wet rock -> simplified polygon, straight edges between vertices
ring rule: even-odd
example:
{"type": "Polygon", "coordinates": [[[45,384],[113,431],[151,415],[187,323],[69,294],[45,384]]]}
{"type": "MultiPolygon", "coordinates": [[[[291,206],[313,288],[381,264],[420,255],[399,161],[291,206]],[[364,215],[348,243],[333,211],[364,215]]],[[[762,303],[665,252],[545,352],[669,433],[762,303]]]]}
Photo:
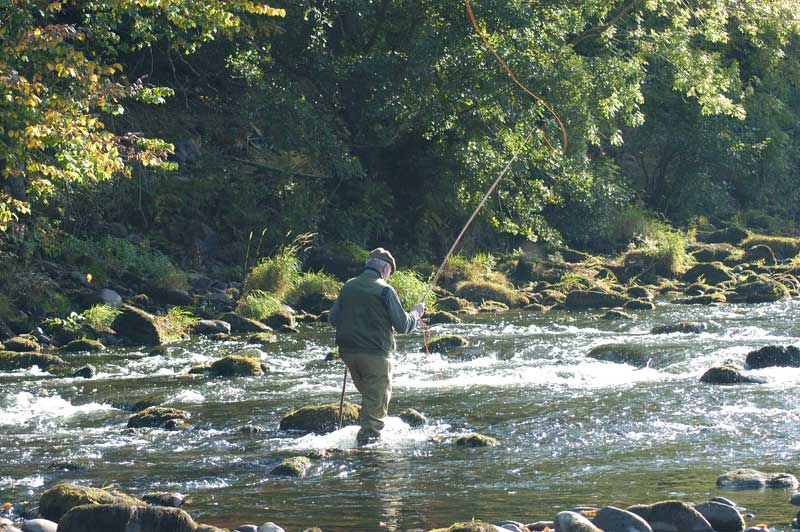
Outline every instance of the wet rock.
{"type": "Polygon", "coordinates": [[[195,532],[197,525],[187,513],[177,508],[171,508],[156,506],[141,506],[126,504],[99,504],[75,507],[65,514],[59,522],[58,532],[186,532],[195,532]]]}
{"type": "Polygon", "coordinates": [[[722,489],[741,490],[755,490],[767,488],[786,489],[796,489],[798,486],[798,481],[796,477],[788,473],[766,473],[751,469],[737,469],[737,470],[726,473],[717,478],[717,486],[722,489]]]}
{"type": "Polygon", "coordinates": [[[568,294],[564,303],[567,309],[578,310],[600,308],[608,308],[621,307],[628,301],[627,297],[618,294],[592,290],[576,290],[568,294]]]}
{"type": "Polygon", "coordinates": [[[733,294],[729,295],[728,300],[735,303],[754,303],[773,302],[790,298],[789,290],[783,284],[767,279],[761,279],[740,284],[735,287],[733,294]]]}
{"type": "Polygon", "coordinates": [[[533,532],[541,532],[547,529],[551,529],[551,530],[555,528],[555,523],[552,521],[535,521],[537,522],[529,523],[526,525],[529,530],[533,532]]]}
{"type": "Polygon", "coordinates": [[[32,519],[30,520],[25,520],[21,525],[22,532],[56,532],[59,523],[44,519],[32,519]]]}
{"type": "Polygon", "coordinates": [[[212,375],[213,373],[211,368],[211,364],[200,364],[191,367],[188,372],[189,375],[212,375]]]}
{"type": "Polygon", "coordinates": [[[705,284],[712,285],[717,285],[726,282],[735,280],[735,277],[731,274],[729,269],[719,262],[713,263],[703,263],[697,264],[690,268],[686,273],[681,276],[681,280],[687,283],[695,283],[702,280],[705,284]]]}
{"type": "Polygon", "coordinates": [[[742,258],[742,262],[749,263],[755,263],[760,262],[767,266],[772,266],[777,264],[778,262],[773,251],[769,246],[763,245],[754,245],[746,250],[742,258]]]}
{"type": "Polygon", "coordinates": [[[428,344],[428,352],[444,354],[457,349],[467,347],[469,343],[466,338],[456,335],[446,335],[433,338],[428,344]]]}
{"type": "Polygon", "coordinates": [[[494,301],[502,303],[510,308],[521,308],[529,303],[528,298],[505,285],[498,283],[483,281],[466,281],[458,284],[456,291],[456,295],[473,303],[480,304],[486,301],[494,301]]]}
{"type": "Polygon", "coordinates": [[[18,352],[0,351],[0,371],[13,371],[21,369],[27,369],[36,366],[43,370],[50,369],[64,364],[64,360],[57,356],[34,352],[24,353],[26,352],[18,352]]]}
{"type": "Polygon", "coordinates": [[[271,314],[262,321],[271,328],[282,332],[287,331],[287,328],[295,328],[295,321],[293,315],[286,311],[278,311],[271,314]]]}
{"type": "Polygon", "coordinates": [[[690,322],[681,322],[656,326],[650,330],[650,334],[670,334],[674,333],[697,334],[705,331],[709,328],[706,323],[696,322],[690,322]]]}
{"type": "Polygon", "coordinates": [[[431,314],[428,319],[428,323],[431,325],[444,324],[461,323],[462,321],[460,318],[450,312],[446,311],[438,311],[431,314]]]}
{"type": "Polygon", "coordinates": [[[567,296],[561,292],[557,290],[553,289],[545,289],[538,293],[540,297],[538,303],[548,306],[551,306],[559,304],[564,304],[567,296]]]}
{"type": "Polygon", "coordinates": [[[493,447],[498,445],[498,440],[492,437],[476,433],[471,434],[459,437],[455,442],[456,446],[472,448],[479,447],[493,447]]]}
{"type": "Polygon", "coordinates": [[[258,527],[257,532],[285,532],[285,530],[279,526],[271,522],[267,522],[258,527]]]}
{"type": "Polygon", "coordinates": [[[236,528],[234,532],[258,532],[258,525],[246,524],[240,526],[236,528]]]}
{"type": "Polygon", "coordinates": [[[695,505],[695,509],[705,518],[716,532],[743,532],[745,525],[744,520],[740,514],[734,507],[716,502],[708,502],[701,504],[695,505]]]}
{"type": "Polygon", "coordinates": [[[83,505],[116,504],[137,505],[144,505],[144,502],[117,491],[110,492],[102,489],[89,487],[66,483],[61,483],[45,491],[40,498],[39,509],[40,516],[51,521],[58,522],[72,508],[83,505]]]}
{"type": "Polygon", "coordinates": [[[721,292],[713,292],[711,293],[676,299],[674,303],[692,305],[708,305],[725,303],[727,299],[725,294],[721,292]]]}
{"type": "Polygon", "coordinates": [[[625,294],[629,297],[633,299],[640,299],[649,300],[653,299],[653,295],[651,291],[644,287],[640,286],[632,286],[626,289],[625,294]]]}
{"type": "Polygon", "coordinates": [[[209,367],[213,375],[224,377],[251,376],[258,376],[263,375],[259,360],[255,357],[239,355],[228,355],[212,362],[209,367]]]}
{"type": "Polygon", "coordinates": [[[544,312],[550,309],[549,308],[548,306],[537,303],[532,303],[530,304],[525,306],[524,309],[530,312],[544,312]]]}
{"type": "Polygon", "coordinates": [[[278,476],[300,478],[305,476],[311,464],[310,459],[304,456],[299,456],[286,459],[272,469],[269,474],[273,476],[278,476]]]}
{"type": "Polygon", "coordinates": [[[151,492],[153,493],[148,493],[142,496],[142,500],[150,505],[177,508],[183,505],[185,497],[181,493],[175,492],[151,492]]]}
{"type": "Polygon", "coordinates": [[[762,384],[766,381],[759,379],[750,377],[743,375],[740,368],[729,364],[723,364],[725,365],[715,366],[709,369],[701,376],[700,381],[709,384],[720,384],[724,385],[731,384],[762,384]]]}
{"type": "Polygon", "coordinates": [[[630,365],[635,367],[642,368],[647,367],[650,363],[653,357],[651,353],[645,351],[643,347],[638,345],[618,344],[608,344],[595,347],[586,356],[597,360],[630,365]]]}
{"type": "Polygon", "coordinates": [[[133,415],[129,420],[127,426],[129,428],[156,428],[171,429],[180,428],[188,425],[190,414],[186,411],[174,408],[164,407],[150,407],[133,415]]]}
{"type": "Polygon", "coordinates": [[[123,302],[122,298],[119,293],[111,289],[103,288],[97,292],[97,297],[100,303],[114,308],[118,308],[122,307],[123,302]]]}
{"type": "Polygon", "coordinates": [[[424,426],[427,421],[424,415],[414,409],[406,409],[399,414],[398,417],[409,426],[414,428],[424,426]]]}
{"type": "Polygon", "coordinates": [[[630,506],[627,510],[642,517],[651,527],[654,532],[713,532],[713,528],[701,514],[690,505],[679,501],[664,501],[650,505],[638,505],[630,506]]]}
{"type": "Polygon", "coordinates": [[[277,336],[274,332],[271,331],[267,332],[263,332],[257,333],[248,337],[247,342],[250,344],[262,345],[263,346],[273,344],[278,340],[277,336]]]}
{"type": "Polygon", "coordinates": [[[554,521],[557,532],[601,532],[600,529],[585,517],[577,513],[569,511],[563,511],[556,514],[554,521]]]}
{"type": "Polygon", "coordinates": [[[215,334],[231,334],[231,324],[222,320],[199,320],[193,329],[196,334],[208,335],[215,334]]]}
{"type": "Polygon", "coordinates": [[[624,312],[615,310],[609,310],[600,317],[600,319],[612,321],[619,320],[632,320],[633,316],[624,312]]]}
{"type": "Polygon", "coordinates": [[[652,532],[650,525],[640,516],[628,511],[611,506],[599,509],[593,520],[594,525],[606,532],[652,532]]]}
{"type": "MultiPolygon", "coordinates": [[[[313,406],[305,406],[293,411],[282,419],[279,426],[281,430],[301,431],[307,433],[325,434],[337,430],[339,418],[339,402],[313,406]]],[[[345,402],[343,406],[343,426],[356,424],[360,410],[359,406],[351,403],[345,402]]]]}
{"type": "Polygon", "coordinates": [[[257,425],[253,425],[247,424],[249,425],[243,425],[236,428],[235,432],[242,435],[251,435],[262,434],[268,431],[266,428],[257,425]]]}
{"type": "Polygon", "coordinates": [[[506,521],[501,521],[494,523],[495,526],[504,529],[509,530],[513,532],[521,532],[524,530],[527,532],[524,527],[525,525],[519,522],[504,520],[506,521]]]}
{"type": "Polygon", "coordinates": [[[704,245],[694,245],[687,248],[688,250],[698,262],[703,263],[722,262],[741,254],[740,250],[734,246],[729,244],[708,244],[704,245]]]}
{"type": "Polygon", "coordinates": [[[41,348],[39,343],[32,338],[21,336],[17,336],[3,342],[6,351],[19,352],[38,352],[41,348]]]}
{"type": "Polygon", "coordinates": [[[204,524],[198,524],[196,528],[195,527],[195,532],[228,532],[228,530],[219,528],[212,525],[204,524]]]}
{"type": "Polygon", "coordinates": [[[472,308],[472,305],[465,299],[453,296],[447,296],[437,300],[437,306],[440,310],[452,312],[468,310],[472,308]]]}
{"type": "Polygon", "coordinates": [[[492,524],[473,519],[471,522],[459,522],[454,524],[447,528],[441,528],[429,530],[428,532],[506,532],[506,531],[492,524]]]}
{"type": "Polygon", "coordinates": [[[703,295],[709,293],[714,293],[719,291],[709,285],[698,283],[694,283],[689,286],[684,290],[684,294],[688,296],[696,296],[703,295]]]}
{"type": "Polygon", "coordinates": [[[760,348],[747,354],[746,359],[747,366],[753,369],[758,369],[770,367],[800,367],[800,349],[794,346],[780,346],[772,345],[760,348]]]}
{"type": "Polygon", "coordinates": [[[106,350],[106,348],[100,341],[83,338],[84,339],[77,339],[70,342],[61,348],[64,352],[102,352],[106,350]]]}
{"type": "Polygon", "coordinates": [[[47,467],[48,470],[63,471],[78,471],[83,470],[87,468],[87,463],[71,462],[51,462],[47,467]]]}
{"type": "Polygon", "coordinates": [[[483,301],[478,308],[478,312],[484,313],[506,312],[510,310],[509,306],[501,302],[495,301],[483,301]]]}
{"type": "Polygon", "coordinates": [[[711,244],[716,243],[721,243],[730,244],[735,246],[740,244],[752,234],[745,229],[738,227],[730,227],[706,233],[697,233],[697,239],[702,242],[711,244]]]}
{"type": "Polygon", "coordinates": [[[228,312],[221,315],[221,320],[230,324],[230,331],[233,333],[241,333],[254,332],[252,333],[267,332],[270,330],[266,325],[258,321],[243,317],[233,312],[228,312]]]}
{"type": "Polygon", "coordinates": [[[635,299],[627,301],[624,305],[623,308],[627,310],[653,310],[656,308],[654,303],[650,301],[646,300],[640,300],[635,299]]]}
{"type": "Polygon", "coordinates": [[[80,368],[71,374],[70,377],[76,378],[80,378],[89,379],[94,378],[97,372],[95,367],[91,365],[87,365],[80,368]]]}
{"type": "Polygon", "coordinates": [[[800,506],[800,493],[797,493],[792,496],[789,502],[793,505],[798,506],[800,506]]]}
{"type": "Polygon", "coordinates": [[[121,336],[135,344],[148,345],[161,345],[167,343],[168,338],[163,329],[157,321],[156,317],[138,308],[128,305],[122,305],[123,311],[115,319],[111,328],[121,336]]]}

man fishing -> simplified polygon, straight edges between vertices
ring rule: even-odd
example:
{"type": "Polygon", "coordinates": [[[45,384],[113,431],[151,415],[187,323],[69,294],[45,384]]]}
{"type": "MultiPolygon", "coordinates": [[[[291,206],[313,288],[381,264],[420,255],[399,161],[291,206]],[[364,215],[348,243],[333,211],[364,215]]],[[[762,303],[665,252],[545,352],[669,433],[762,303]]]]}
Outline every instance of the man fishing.
{"type": "Polygon", "coordinates": [[[359,418],[360,430],[356,436],[359,447],[378,440],[384,425],[383,418],[387,415],[391,394],[392,364],[389,354],[396,349],[394,332],[409,333],[418,327],[425,308],[423,303],[415,304],[409,313],[405,312],[395,290],[386,282],[396,270],[395,258],[383,248],[377,248],[369,253],[363,273],[345,283],[329,314],[329,322],[336,327],[336,341],[340,355],[351,375],[356,387],[363,397],[359,418]]]}

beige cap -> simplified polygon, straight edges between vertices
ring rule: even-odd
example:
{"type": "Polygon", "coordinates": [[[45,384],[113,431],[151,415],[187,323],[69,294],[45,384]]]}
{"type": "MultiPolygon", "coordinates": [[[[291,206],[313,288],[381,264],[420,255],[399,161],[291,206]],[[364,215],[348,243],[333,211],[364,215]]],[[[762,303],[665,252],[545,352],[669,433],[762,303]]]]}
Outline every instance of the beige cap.
{"type": "Polygon", "coordinates": [[[396,269],[396,263],[394,258],[391,253],[383,248],[377,248],[369,252],[368,259],[378,259],[388,263],[391,267],[392,273],[395,273],[396,269]]]}

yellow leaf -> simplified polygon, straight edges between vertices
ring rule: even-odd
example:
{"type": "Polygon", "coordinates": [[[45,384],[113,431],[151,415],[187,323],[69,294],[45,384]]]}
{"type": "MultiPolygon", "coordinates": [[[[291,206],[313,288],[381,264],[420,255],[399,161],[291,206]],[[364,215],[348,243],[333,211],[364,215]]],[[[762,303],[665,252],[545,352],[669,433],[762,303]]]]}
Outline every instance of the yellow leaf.
{"type": "Polygon", "coordinates": [[[47,9],[49,11],[61,11],[62,6],[60,1],[55,1],[48,4],[47,9]]]}
{"type": "Polygon", "coordinates": [[[91,82],[96,83],[99,81],[99,77],[95,74],[91,74],[93,75],[90,75],[90,80],[91,82]]]}

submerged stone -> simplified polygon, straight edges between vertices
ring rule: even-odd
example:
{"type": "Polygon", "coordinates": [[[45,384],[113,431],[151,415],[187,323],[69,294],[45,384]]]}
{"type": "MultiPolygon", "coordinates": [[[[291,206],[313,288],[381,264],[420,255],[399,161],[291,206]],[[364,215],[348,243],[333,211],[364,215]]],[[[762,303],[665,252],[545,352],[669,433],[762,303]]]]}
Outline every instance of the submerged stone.
{"type": "MultiPolygon", "coordinates": [[[[301,431],[307,433],[325,434],[337,430],[339,418],[339,402],[313,406],[305,406],[291,412],[281,420],[279,428],[283,430],[301,431]]],[[[343,406],[343,427],[357,423],[360,408],[358,405],[346,402],[343,406]]]]}
{"type": "Polygon", "coordinates": [[[190,415],[186,411],[174,408],[162,407],[150,407],[131,416],[127,424],[128,428],[154,428],[173,429],[187,426],[190,415]]]}
{"type": "Polygon", "coordinates": [[[299,456],[286,459],[271,470],[269,474],[273,476],[295,477],[296,478],[304,477],[311,465],[310,459],[304,456],[299,456]]]}
{"type": "Polygon", "coordinates": [[[460,447],[467,447],[471,448],[480,447],[493,447],[498,445],[498,442],[495,438],[477,433],[475,433],[459,437],[456,441],[455,444],[460,447]]]}
{"type": "Polygon", "coordinates": [[[189,515],[181,509],[156,506],[141,506],[126,504],[101,504],[99,505],[81,506],[71,509],[59,522],[58,532],[126,532],[143,531],[152,532],[195,532],[198,526],[189,515]]]}
{"type": "Polygon", "coordinates": [[[646,352],[642,346],[625,344],[608,344],[595,347],[586,356],[597,360],[630,365],[639,368],[643,368],[649,366],[653,357],[652,353],[646,352]]]}
{"type": "Polygon", "coordinates": [[[39,513],[43,518],[57,522],[72,508],[83,505],[92,505],[121,503],[132,505],[145,505],[144,502],[120,492],[111,492],[101,489],[66,483],[61,483],[45,491],[40,498],[39,513]]]}

